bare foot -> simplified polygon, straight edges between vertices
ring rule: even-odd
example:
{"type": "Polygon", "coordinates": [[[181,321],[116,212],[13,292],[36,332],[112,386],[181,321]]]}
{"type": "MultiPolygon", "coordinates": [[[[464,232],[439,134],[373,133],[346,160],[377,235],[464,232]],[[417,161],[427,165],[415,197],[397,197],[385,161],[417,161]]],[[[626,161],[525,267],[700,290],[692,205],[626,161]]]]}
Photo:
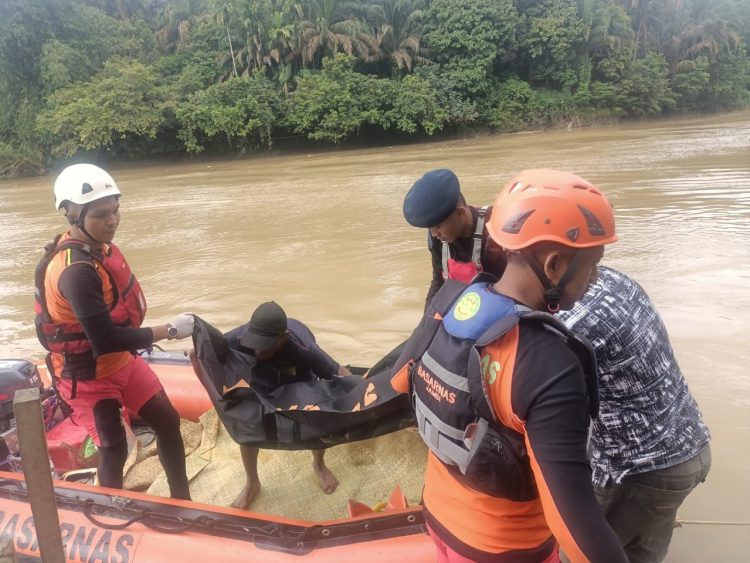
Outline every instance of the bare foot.
{"type": "Polygon", "coordinates": [[[336,477],[324,464],[320,466],[314,466],[313,468],[317,476],[320,488],[322,489],[324,493],[329,494],[333,493],[336,489],[339,483],[336,477]]]}
{"type": "Polygon", "coordinates": [[[255,499],[260,491],[261,487],[259,482],[247,482],[239,494],[231,504],[231,507],[240,509],[247,510],[255,499]]]}

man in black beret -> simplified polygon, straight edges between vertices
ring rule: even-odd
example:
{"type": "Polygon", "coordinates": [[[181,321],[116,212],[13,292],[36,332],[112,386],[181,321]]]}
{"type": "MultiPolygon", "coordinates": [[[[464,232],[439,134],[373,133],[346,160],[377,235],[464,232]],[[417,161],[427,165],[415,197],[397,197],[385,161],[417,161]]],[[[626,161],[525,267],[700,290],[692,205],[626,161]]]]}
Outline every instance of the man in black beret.
{"type": "Polygon", "coordinates": [[[505,268],[506,261],[503,250],[492,241],[485,226],[492,213],[491,205],[478,208],[468,205],[460,190],[459,181],[455,173],[447,169],[437,169],[425,173],[411,188],[404,199],[403,210],[405,219],[413,226],[428,229],[428,247],[432,257],[433,275],[426,299],[427,306],[447,278],[469,283],[479,272],[486,272],[499,278],[505,268]]]}

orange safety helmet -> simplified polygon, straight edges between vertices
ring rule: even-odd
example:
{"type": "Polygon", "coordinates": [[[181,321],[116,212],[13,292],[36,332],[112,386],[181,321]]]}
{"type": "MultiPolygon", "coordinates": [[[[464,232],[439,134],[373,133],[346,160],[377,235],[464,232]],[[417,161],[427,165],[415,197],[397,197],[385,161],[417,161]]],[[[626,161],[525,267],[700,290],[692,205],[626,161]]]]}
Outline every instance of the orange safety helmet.
{"type": "Polygon", "coordinates": [[[542,241],[556,242],[567,247],[584,248],[605,245],[616,241],[614,212],[612,206],[604,194],[594,185],[580,177],[568,172],[545,169],[529,169],[521,172],[508,183],[498,195],[487,227],[491,238],[506,250],[520,250],[542,241]]]}

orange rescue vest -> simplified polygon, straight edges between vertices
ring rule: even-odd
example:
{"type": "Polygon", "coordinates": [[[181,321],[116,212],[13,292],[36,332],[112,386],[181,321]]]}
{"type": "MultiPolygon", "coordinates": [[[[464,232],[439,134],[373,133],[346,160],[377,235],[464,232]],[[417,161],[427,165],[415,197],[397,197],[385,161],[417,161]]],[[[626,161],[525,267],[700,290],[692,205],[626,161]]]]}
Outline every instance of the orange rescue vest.
{"type": "MultiPolygon", "coordinates": [[[[49,275],[55,276],[51,281],[56,283],[65,268],[76,262],[86,262],[91,264],[102,278],[105,297],[113,323],[120,327],[140,327],[145,317],[147,306],[141,287],[119,248],[113,243],[97,251],[83,242],[72,238],[68,233],[58,236],[45,247],[45,253],[35,270],[35,326],[39,341],[53,356],[53,364],[57,364],[57,376],[82,381],[109,376],[113,370],[98,369],[97,359],[93,357],[91,344],[86,336],[80,323],[76,320],[69,303],[60,295],[49,295],[44,283],[49,275]],[[60,259],[54,260],[61,253],[67,253],[60,259]]],[[[115,363],[124,365],[122,357],[115,363]]],[[[103,358],[115,354],[106,354],[103,358]]]]}

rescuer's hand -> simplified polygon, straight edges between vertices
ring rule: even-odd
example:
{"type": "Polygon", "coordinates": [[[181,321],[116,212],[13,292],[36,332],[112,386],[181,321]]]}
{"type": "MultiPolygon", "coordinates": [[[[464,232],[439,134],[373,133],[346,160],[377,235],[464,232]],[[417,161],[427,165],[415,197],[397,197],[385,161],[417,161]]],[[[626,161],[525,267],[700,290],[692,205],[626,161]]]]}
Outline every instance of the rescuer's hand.
{"type": "Polygon", "coordinates": [[[168,324],[168,329],[169,339],[183,339],[192,336],[195,322],[193,314],[189,313],[183,313],[173,318],[168,324]]]}

